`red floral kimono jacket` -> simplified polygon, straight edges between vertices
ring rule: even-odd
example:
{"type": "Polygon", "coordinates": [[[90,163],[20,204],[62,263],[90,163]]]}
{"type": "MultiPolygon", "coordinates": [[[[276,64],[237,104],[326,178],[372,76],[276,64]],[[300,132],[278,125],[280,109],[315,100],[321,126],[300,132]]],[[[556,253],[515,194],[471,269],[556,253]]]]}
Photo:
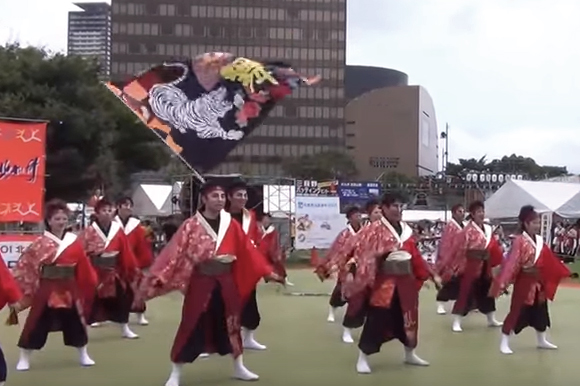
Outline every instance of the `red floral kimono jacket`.
{"type": "Polygon", "coordinates": [[[24,251],[13,270],[14,276],[24,296],[20,303],[20,309],[31,308],[21,335],[25,338],[34,328],[46,306],[52,308],[76,308],[83,323],[85,322],[85,317],[89,314],[97,283],[97,275],[92,267],[80,241],[75,234],[69,232],[65,234],[62,240],[49,232],[39,237],[24,251]]]}
{"type": "Polygon", "coordinates": [[[570,271],[561,260],[556,257],[544,242],[541,236],[537,235],[533,238],[526,232],[514,238],[511,248],[499,274],[495,279],[489,293],[493,297],[498,297],[508,285],[513,284],[513,292],[511,300],[510,312],[504,324],[507,330],[512,330],[522,309],[526,305],[533,305],[536,300],[543,302],[554,299],[559,283],[564,279],[570,276],[570,271]]]}
{"type": "MultiPolygon", "coordinates": [[[[217,234],[200,212],[184,222],[153,263],[148,276],[142,285],[141,290],[146,300],[174,291],[180,291],[185,295],[181,322],[177,332],[172,350],[172,359],[176,359],[196,326],[201,315],[205,312],[215,287],[219,284],[225,307],[229,337],[234,356],[240,355],[242,351],[240,332],[240,317],[243,305],[254,289],[260,279],[272,272],[272,268],[246,235],[239,224],[225,211],[221,211],[219,229],[217,234]],[[206,268],[217,265],[231,265],[231,269],[218,274],[210,274],[206,268]]],[[[208,347],[206,352],[211,352],[212,348],[208,347]]]]}
{"type": "Polygon", "coordinates": [[[117,296],[116,285],[117,279],[123,288],[127,289],[135,278],[138,271],[138,263],[120,224],[114,220],[110,226],[109,232],[106,236],[95,221],[82,232],[79,237],[83,244],[86,252],[90,256],[96,256],[106,252],[118,252],[115,267],[109,268],[99,267],[95,267],[99,277],[98,294],[99,298],[111,298],[117,296]]]}
{"type": "Polygon", "coordinates": [[[266,229],[261,226],[261,239],[258,245],[258,248],[271,264],[276,274],[284,278],[287,277],[285,265],[285,256],[279,242],[279,235],[276,229],[272,224],[266,229]]]}
{"type": "Polygon", "coordinates": [[[457,245],[456,239],[462,235],[463,228],[452,218],[445,227],[438,245],[437,257],[435,263],[436,272],[441,276],[445,275],[446,265],[450,263],[454,256],[454,249],[457,245]]]}
{"type": "Polygon", "coordinates": [[[338,277],[337,281],[341,283],[345,280],[348,273],[347,263],[352,256],[353,251],[356,241],[357,231],[349,224],[336,238],[327,252],[325,260],[316,268],[316,272],[320,274],[323,277],[328,277],[334,269],[338,269],[338,277]]]}
{"type": "Polygon", "coordinates": [[[455,242],[450,253],[443,255],[444,261],[442,265],[441,277],[444,282],[448,281],[454,276],[467,275],[474,279],[485,273],[491,277],[492,268],[499,266],[503,260],[503,251],[501,246],[493,235],[492,227],[484,223],[484,230],[473,221],[469,221],[461,233],[455,238],[455,242]],[[469,259],[467,256],[472,251],[486,251],[490,254],[487,266],[487,272],[482,272],[483,260],[469,259]]]}
{"type": "Polygon", "coordinates": [[[417,248],[412,229],[405,223],[401,222],[402,232],[400,236],[391,223],[384,218],[381,219],[363,228],[358,235],[354,253],[357,263],[357,272],[352,282],[345,283],[345,292],[349,297],[357,295],[368,288],[371,292],[370,307],[390,308],[392,300],[396,290],[398,294],[405,325],[405,330],[410,348],[417,345],[418,321],[419,292],[424,282],[434,275],[417,248]],[[391,263],[406,265],[409,269],[407,273],[400,273],[396,274],[385,269],[385,264],[391,263]]]}

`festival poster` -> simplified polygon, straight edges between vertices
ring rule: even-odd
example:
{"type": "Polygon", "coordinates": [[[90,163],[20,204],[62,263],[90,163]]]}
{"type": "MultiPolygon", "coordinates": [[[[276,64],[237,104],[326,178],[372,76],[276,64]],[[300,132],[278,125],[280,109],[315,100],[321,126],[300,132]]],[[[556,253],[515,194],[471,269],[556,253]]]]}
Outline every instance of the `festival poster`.
{"type": "Polygon", "coordinates": [[[45,181],[45,151],[47,122],[0,120],[0,222],[40,222],[42,218],[45,181]]]}
{"type": "Polygon", "coordinates": [[[25,235],[19,234],[0,234],[0,253],[8,267],[11,268],[16,264],[22,253],[38,236],[29,234],[25,235]]]}
{"type": "Polygon", "coordinates": [[[295,232],[296,236],[295,243],[296,249],[300,250],[316,248],[319,249],[328,249],[337,236],[346,226],[346,219],[344,215],[340,214],[339,207],[339,198],[336,196],[332,197],[326,196],[300,196],[296,195],[296,211],[295,232]]]}

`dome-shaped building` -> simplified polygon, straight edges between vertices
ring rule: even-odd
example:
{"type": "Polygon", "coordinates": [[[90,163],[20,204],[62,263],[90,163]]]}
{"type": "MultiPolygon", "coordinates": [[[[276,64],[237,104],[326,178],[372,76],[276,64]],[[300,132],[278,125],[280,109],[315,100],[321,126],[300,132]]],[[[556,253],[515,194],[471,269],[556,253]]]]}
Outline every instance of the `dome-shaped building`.
{"type": "Polygon", "coordinates": [[[392,69],[371,66],[353,65],[347,65],[345,69],[345,97],[349,101],[358,97],[365,93],[373,90],[387,87],[408,86],[408,75],[400,71],[392,69]]]}

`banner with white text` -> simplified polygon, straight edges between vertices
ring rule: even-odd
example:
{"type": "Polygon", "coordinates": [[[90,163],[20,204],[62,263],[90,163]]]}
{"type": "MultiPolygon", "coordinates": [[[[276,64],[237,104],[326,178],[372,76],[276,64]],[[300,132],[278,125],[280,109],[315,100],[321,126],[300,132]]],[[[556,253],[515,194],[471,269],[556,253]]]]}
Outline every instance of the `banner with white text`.
{"type": "Polygon", "coordinates": [[[39,236],[35,235],[28,234],[24,235],[20,234],[0,234],[0,253],[6,264],[10,269],[15,265],[23,251],[39,236]]]}
{"type": "Polygon", "coordinates": [[[344,216],[340,214],[339,198],[336,196],[332,197],[324,196],[302,196],[296,195],[296,219],[295,223],[296,237],[295,245],[296,249],[301,250],[314,248],[321,249],[328,249],[337,236],[346,226],[346,220],[344,216]]]}

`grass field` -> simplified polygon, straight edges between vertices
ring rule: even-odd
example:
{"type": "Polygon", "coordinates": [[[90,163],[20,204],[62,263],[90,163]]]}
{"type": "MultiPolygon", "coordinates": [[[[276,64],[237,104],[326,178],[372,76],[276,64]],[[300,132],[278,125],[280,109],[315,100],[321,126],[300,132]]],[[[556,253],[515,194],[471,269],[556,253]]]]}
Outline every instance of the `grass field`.
{"type": "MultiPolygon", "coordinates": [[[[435,316],[434,290],[422,290],[420,339],[418,354],[432,364],[427,368],[408,367],[402,364],[402,346],[396,341],[383,346],[383,352],[372,357],[370,363],[374,371],[372,375],[357,375],[354,368],[357,352],[356,346],[340,342],[340,325],[326,323],[328,296],[287,296],[272,284],[260,287],[259,299],[263,320],[257,335],[258,340],[268,346],[268,351],[245,353],[246,367],[262,376],[260,382],[274,386],[355,385],[476,386],[490,385],[531,386],[545,384],[567,386],[573,385],[578,379],[580,336],[578,329],[580,290],[565,288],[560,290],[557,301],[551,310],[554,322],[553,342],[560,346],[560,350],[551,352],[535,350],[535,333],[527,330],[513,339],[512,348],[516,354],[503,357],[498,351],[499,331],[485,327],[484,317],[476,313],[464,321],[464,334],[452,334],[449,316],[435,316]]],[[[97,363],[94,368],[77,367],[77,351],[62,346],[60,334],[52,334],[45,349],[33,357],[30,372],[18,373],[14,369],[18,353],[16,345],[19,329],[0,326],[0,341],[6,353],[10,368],[8,386],[95,386],[112,385],[135,386],[163,386],[169,371],[168,355],[181,310],[180,295],[172,295],[149,303],[151,326],[134,328],[142,337],[135,341],[121,340],[116,326],[107,326],[91,330],[90,354],[97,363]]],[[[182,385],[225,385],[240,381],[230,381],[231,365],[229,358],[210,357],[185,367],[182,385]]],[[[329,293],[333,283],[320,284],[308,269],[291,271],[291,280],[297,285],[286,290],[329,293]]],[[[509,298],[499,300],[499,318],[505,317],[509,298]]],[[[6,310],[0,316],[5,320],[6,310]]]]}

